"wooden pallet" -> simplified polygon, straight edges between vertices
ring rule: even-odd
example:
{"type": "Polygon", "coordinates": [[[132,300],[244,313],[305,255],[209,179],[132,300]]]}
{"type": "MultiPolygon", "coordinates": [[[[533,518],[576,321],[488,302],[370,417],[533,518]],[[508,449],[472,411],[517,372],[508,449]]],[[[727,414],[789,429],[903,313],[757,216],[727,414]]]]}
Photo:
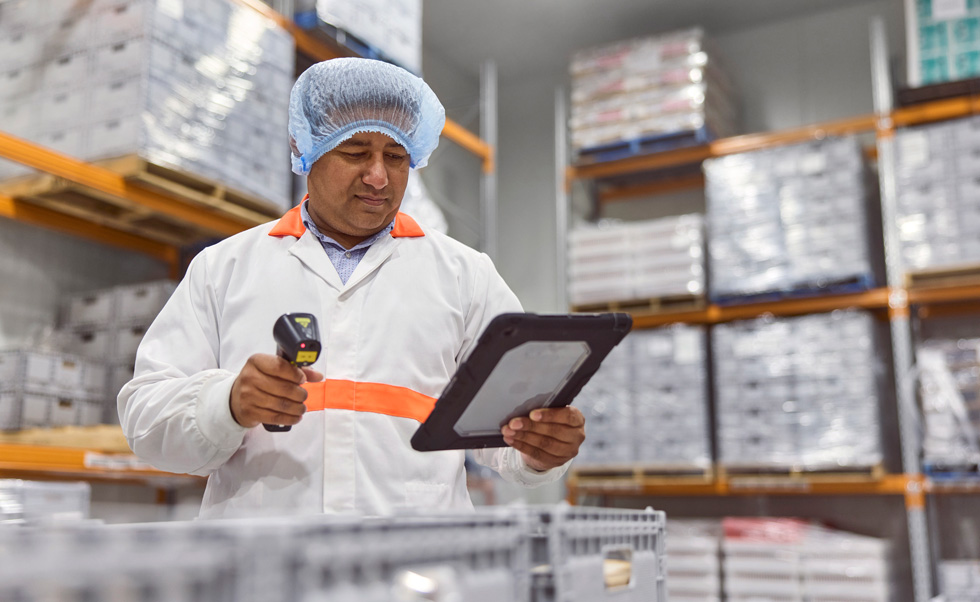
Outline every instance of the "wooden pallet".
{"type": "Polygon", "coordinates": [[[673,313],[704,310],[707,305],[706,297],[699,295],[677,295],[656,298],[624,301],[612,301],[604,303],[573,306],[572,311],[577,312],[615,312],[620,311],[635,314],[656,314],[673,313]]]}
{"type": "Polygon", "coordinates": [[[918,289],[941,288],[956,286],[980,285],[980,262],[940,268],[934,268],[907,273],[905,277],[905,284],[907,289],[918,289]]]}
{"type": "Polygon", "coordinates": [[[40,428],[26,429],[21,431],[0,433],[0,444],[11,444],[41,446],[79,448],[95,451],[115,453],[132,453],[119,425],[96,425],[86,427],[72,426],[49,428],[40,428]]]}
{"type": "MultiPolygon", "coordinates": [[[[0,194],[41,206],[95,223],[125,231],[174,246],[181,246],[212,239],[213,235],[197,227],[157,213],[130,200],[97,191],[50,174],[39,173],[10,179],[0,183],[0,194]]],[[[230,217],[251,225],[264,223],[279,216],[282,212],[270,204],[253,197],[229,189],[204,178],[152,163],[136,155],[128,155],[93,163],[117,173],[138,186],[160,190],[183,201],[209,211],[230,217]]]]}
{"type": "Polygon", "coordinates": [[[621,465],[587,465],[573,468],[573,473],[580,483],[587,484],[598,482],[620,481],[633,483],[672,485],[706,484],[712,482],[714,478],[714,470],[710,467],[683,465],[670,466],[635,464],[625,464],[621,465]]]}
{"type": "Polygon", "coordinates": [[[743,486],[808,484],[823,483],[868,483],[881,481],[886,474],[883,465],[878,464],[870,466],[819,468],[785,467],[746,465],[727,465],[718,467],[720,477],[727,480],[733,487],[743,486]]]}

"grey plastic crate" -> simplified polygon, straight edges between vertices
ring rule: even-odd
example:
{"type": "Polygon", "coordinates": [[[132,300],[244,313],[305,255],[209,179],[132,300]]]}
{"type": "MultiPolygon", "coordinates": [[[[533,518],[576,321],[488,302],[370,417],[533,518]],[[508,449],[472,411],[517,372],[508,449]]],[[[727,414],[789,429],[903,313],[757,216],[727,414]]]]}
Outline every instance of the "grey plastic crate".
{"type": "Polygon", "coordinates": [[[666,602],[665,538],[666,514],[652,509],[633,510],[575,507],[560,505],[556,507],[529,509],[533,575],[532,602],[600,602],[606,600],[621,602],[666,602]],[[607,586],[605,572],[607,561],[628,561],[629,579],[627,585],[607,586]]]}
{"type": "Polygon", "coordinates": [[[176,286],[176,282],[169,280],[162,280],[133,285],[117,287],[116,292],[116,300],[118,313],[117,320],[124,322],[145,322],[152,321],[170,298],[176,286]]]}
{"type": "Polygon", "coordinates": [[[469,602],[496,602],[500,600],[528,602],[530,593],[528,569],[530,557],[526,515],[502,508],[474,513],[415,515],[370,520],[349,524],[333,531],[329,537],[311,543],[303,553],[303,566],[299,575],[304,602],[361,602],[397,599],[465,600],[469,602]]]}

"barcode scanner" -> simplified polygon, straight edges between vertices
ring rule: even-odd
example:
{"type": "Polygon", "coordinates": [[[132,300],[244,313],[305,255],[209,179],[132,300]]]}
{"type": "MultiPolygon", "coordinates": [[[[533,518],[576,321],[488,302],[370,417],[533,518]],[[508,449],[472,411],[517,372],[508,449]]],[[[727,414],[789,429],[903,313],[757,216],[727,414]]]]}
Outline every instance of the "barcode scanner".
{"type": "MultiPolygon", "coordinates": [[[[274,324],[273,334],[277,347],[277,355],[297,367],[304,367],[315,363],[319,356],[321,350],[321,346],[316,318],[312,314],[302,313],[283,314],[274,324]]],[[[291,430],[291,426],[264,424],[266,430],[272,432],[283,432],[291,430]]]]}

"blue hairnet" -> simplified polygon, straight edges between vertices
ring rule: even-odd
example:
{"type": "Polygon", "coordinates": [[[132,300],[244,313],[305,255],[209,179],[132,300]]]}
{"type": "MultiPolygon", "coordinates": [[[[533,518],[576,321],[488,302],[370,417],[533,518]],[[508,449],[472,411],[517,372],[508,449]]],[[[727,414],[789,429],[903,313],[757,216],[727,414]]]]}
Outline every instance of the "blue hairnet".
{"type": "Polygon", "coordinates": [[[434,93],[424,81],[401,68],[381,61],[358,58],[337,58],[315,64],[300,75],[290,93],[289,122],[292,168],[296,174],[306,175],[316,160],[358,132],[379,132],[392,138],[406,149],[410,156],[410,166],[414,168],[424,167],[438,143],[445,121],[444,108],[434,93]]]}

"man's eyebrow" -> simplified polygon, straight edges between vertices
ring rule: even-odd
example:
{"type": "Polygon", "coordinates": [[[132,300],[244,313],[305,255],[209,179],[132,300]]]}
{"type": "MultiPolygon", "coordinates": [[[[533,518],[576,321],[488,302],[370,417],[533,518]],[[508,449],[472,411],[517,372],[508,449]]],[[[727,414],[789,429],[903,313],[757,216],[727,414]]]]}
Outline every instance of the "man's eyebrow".
{"type": "MultiPolygon", "coordinates": [[[[338,147],[357,147],[359,148],[371,146],[371,143],[363,140],[348,139],[338,144],[338,147]]],[[[400,149],[404,150],[404,146],[402,144],[392,141],[385,145],[385,149],[392,148],[400,149]]]]}

